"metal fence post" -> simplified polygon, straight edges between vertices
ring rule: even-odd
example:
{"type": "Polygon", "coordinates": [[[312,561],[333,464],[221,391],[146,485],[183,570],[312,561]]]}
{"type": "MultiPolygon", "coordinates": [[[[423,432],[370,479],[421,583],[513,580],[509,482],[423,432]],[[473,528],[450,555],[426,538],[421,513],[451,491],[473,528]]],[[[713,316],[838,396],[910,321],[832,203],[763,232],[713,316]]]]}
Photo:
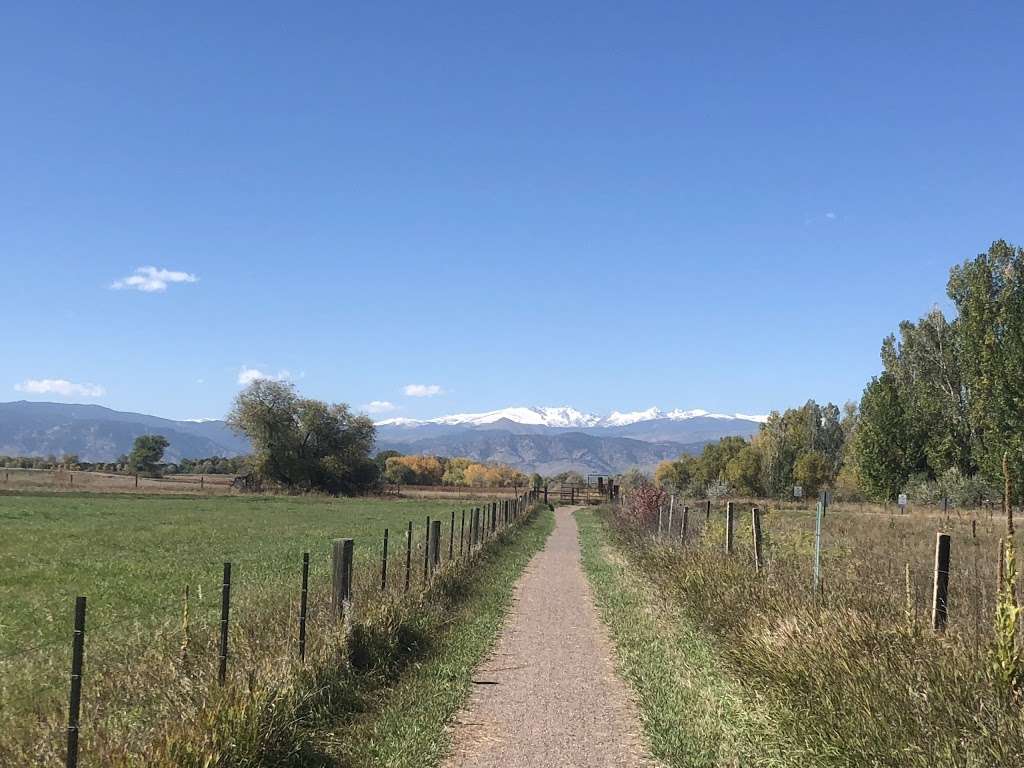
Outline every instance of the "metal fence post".
{"type": "Polygon", "coordinates": [[[67,747],[66,764],[67,768],[77,768],[78,762],[79,723],[80,713],[84,651],[86,608],[86,597],[78,596],[75,602],[74,629],[72,644],[72,657],[67,734],[67,747]]]}

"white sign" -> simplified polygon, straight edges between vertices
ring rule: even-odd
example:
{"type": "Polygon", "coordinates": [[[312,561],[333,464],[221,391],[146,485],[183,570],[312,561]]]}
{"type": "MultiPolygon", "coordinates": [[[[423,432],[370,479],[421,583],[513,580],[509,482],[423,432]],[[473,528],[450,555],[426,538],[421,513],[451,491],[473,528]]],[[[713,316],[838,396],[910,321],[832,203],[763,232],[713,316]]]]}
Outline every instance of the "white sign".
{"type": "Polygon", "coordinates": [[[906,507],[908,502],[907,496],[904,492],[898,495],[898,505],[901,507],[906,507]]]}
{"type": "Polygon", "coordinates": [[[803,490],[801,486],[794,486],[793,490],[793,494],[795,498],[802,498],[803,494],[803,490]]]}

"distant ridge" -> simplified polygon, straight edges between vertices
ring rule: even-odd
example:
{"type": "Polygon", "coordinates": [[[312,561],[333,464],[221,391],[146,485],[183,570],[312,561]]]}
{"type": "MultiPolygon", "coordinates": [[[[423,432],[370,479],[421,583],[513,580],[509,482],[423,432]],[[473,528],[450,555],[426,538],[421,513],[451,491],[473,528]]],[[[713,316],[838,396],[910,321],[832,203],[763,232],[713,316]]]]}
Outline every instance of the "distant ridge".
{"type": "Polygon", "coordinates": [[[215,455],[234,456],[246,453],[250,450],[248,441],[231,430],[224,421],[178,421],[142,414],[118,411],[94,404],[70,404],[47,402],[16,401],[0,404],[0,455],[40,456],[76,454],[84,462],[109,462],[130,451],[135,438],[142,435],[158,433],[167,437],[170,443],[165,455],[167,461],[176,462],[184,458],[201,458],[215,455]]]}
{"type": "MultiPolygon", "coordinates": [[[[407,453],[427,453],[445,456],[467,456],[485,462],[502,462],[526,471],[552,474],[571,469],[586,473],[612,473],[636,466],[649,470],[663,459],[699,451],[704,444],[732,435],[748,437],[758,432],[761,417],[712,413],[698,409],[663,411],[657,408],[625,413],[616,411],[603,418],[566,406],[558,407],[515,407],[480,413],[465,413],[424,420],[388,419],[377,423],[377,450],[392,449],[407,453]]],[[[249,441],[233,432],[223,420],[181,421],[115,410],[98,405],[21,401],[0,403],[0,454],[21,456],[78,455],[83,462],[113,461],[130,451],[136,436],[159,433],[171,441],[165,457],[170,462],[216,455],[234,456],[250,452],[249,441]]]]}

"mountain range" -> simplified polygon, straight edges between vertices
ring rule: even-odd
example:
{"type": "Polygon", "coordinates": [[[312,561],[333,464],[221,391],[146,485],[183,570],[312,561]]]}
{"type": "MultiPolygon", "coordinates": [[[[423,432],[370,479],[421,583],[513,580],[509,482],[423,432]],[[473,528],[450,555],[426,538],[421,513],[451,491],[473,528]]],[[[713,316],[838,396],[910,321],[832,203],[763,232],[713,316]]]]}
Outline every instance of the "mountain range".
{"type": "Polygon", "coordinates": [[[178,421],[142,414],[118,411],[94,404],[69,404],[46,402],[17,401],[0,404],[0,455],[33,456],[59,456],[75,454],[85,462],[109,462],[130,451],[136,437],[148,434],[161,434],[171,442],[164,454],[167,461],[214,456],[234,456],[248,452],[250,447],[247,439],[234,433],[223,421],[178,421]]]}
{"type": "MultiPolygon", "coordinates": [[[[477,460],[507,463],[524,471],[551,474],[571,469],[586,473],[612,473],[636,466],[649,470],[664,459],[699,451],[704,444],[732,435],[748,437],[756,433],[764,417],[693,410],[662,410],[655,408],[632,412],[615,411],[603,417],[567,407],[513,407],[480,413],[461,413],[430,419],[391,418],[377,422],[377,449],[451,456],[466,456],[477,460]]],[[[97,405],[18,401],[0,404],[0,455],[38,456],[76,454],[84,461],[111,461],[130,451],[135,438],[144,434],[163,434],[169,441],[167,461],[218,455],[233,456],[248,452],[248,440],[232,431],[223,421],[178,421],[142,414],[117,411],[97,405]]]]}

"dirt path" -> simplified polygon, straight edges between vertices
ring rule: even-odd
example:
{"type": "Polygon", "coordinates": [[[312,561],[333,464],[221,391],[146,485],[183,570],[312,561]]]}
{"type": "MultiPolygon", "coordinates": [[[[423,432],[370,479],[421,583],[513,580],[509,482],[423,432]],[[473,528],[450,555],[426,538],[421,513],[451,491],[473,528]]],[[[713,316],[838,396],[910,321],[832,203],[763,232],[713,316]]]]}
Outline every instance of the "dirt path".
{"type": "Polygon", "coordinates": [[[556,527],[544,549],[532,560],[517,585],[514,604],[493,655],[474,673],[475,691],[466,709],[458,716],[454,729],[452,751],[445,768],[521,768],[629,766],[656,766],[644,753],[636,711],[621,680],[615,675],[610,644],[596,614],[590,588],[581,566],[577,527],[570,507],[556,510],[556,527]]]}

